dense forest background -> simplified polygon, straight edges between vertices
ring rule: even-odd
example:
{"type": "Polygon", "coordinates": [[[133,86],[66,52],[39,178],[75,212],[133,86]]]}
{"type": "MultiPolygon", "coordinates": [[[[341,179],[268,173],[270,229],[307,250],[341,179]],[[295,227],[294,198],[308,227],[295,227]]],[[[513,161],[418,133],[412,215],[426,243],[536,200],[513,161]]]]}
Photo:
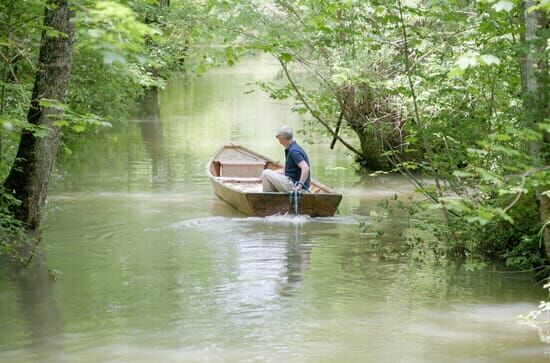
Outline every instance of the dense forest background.
{"type": "Polygon", "coordinates": [[[414,226],[435,237],[435,242],[412,236],[407,245],[458,260],[504,261],[507,265],[524,269],[545,266],[550,248],[550,115],[548,73],[550,1],[497,0],[477,1],[270,1],[210,0],[201,2],[142,0],[127,1],[1,0],[0,9],[0,177],[4,184],[0,192],[0,253],[13,259],[28,260],[21,252],[29,239],[26,231],[39,229],[50,177],[58,152],[70,153],[70,145],[117,122],[124,122],[140,97],[162,86],[175,71],[199,76],[217,65],[234,64],[247,54],[265,52],[278,59],[285,82],[263,83],[256,85],[275,99],[288,99],[304,120],[306,139],[321,143],[340,143],[354,156],[358,172],[403,174],[415,185],[420,203],[392,203],[413,215],[414,226]]]}

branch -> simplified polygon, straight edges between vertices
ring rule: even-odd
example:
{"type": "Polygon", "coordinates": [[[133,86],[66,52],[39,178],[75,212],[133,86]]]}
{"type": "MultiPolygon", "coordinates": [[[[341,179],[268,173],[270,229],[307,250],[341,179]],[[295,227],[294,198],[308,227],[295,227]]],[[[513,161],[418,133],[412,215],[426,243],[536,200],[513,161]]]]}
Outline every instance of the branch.
{"type": "Polygon", "coordinates": [[[333,149],[337,140],[337,138],[340,128],[341,123],[343,118],[344,113],[344,109],[343,107],[339,115],[338,120],[333,139],[330,145],[330,149],[333,149]]]}
{"type": "MultiPolygon", "coordinates": [[[[399,18],[402,32],[403,40],[405,69],[413,101],[414,115],[415,122],[420,129],[422,142],[424,147],[427,151],[430,165],[434,178],[439,197],[443,196],[439,175],[434,162],[434,154],[431,146],[426,137],[424,125],[421,122],[416,91],[411,74],[411,67],[409,57],[409,51],[408,36],[406,26],[404,19],[402,2],[399,0],[398,3],[399,18]]],[[[449,210],[441,200],[440,202],[447,225],[450,225],[449,210]]]]}
{"type": "Polygon", "coordinates": [[[535,168],[528,170],[528,171],[521,175],[522,179],[521,183],[520,190],[510,204],[504,208],[504,212],[506,212],[512,208],[519,200],[523,194],[524,186],[525,186],[526,178],[531,175],[535,174],[541,171],[543,171],[550,170],[550,166],[546,166],[548,167],[535,168]]]}
{"type": "Polygon", "coordinates": [[[285,63],[278,57],[276,57],[282,67],[286,77],[302,103],[308,110],[312,116],[332,134],[334,138],[339,140],[343,145],[351,151],[359,156],[363,157],[363,154],[355,148],[340,137],[332,128],[329,124],[325,122],[322,118],[310,105],[305,98],[305,97],[300,91],[288,72],[288,69],[285,63]]]}

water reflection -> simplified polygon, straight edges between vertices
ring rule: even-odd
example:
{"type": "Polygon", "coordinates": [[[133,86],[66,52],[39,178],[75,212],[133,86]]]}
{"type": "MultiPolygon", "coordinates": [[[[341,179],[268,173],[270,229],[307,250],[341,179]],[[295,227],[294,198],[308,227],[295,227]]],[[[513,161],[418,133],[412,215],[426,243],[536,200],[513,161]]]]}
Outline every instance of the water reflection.
{"type": "Polygon", "coordinates": [[[167,156],[165,145],[164,128],[162,124],[160,114],[158,89],[155,88],[150,90],[142,97],[139,118],[135,120],[140,129],[145,148],[151,158],[151,180],[153,190],[158,190],[169,184],[172,180],[170,159],[167,156]]]}
{"type": "Polygon", "coordinates": [[[17,292],[17,304],[26,329],[26,341],[25,348],[30,354],[30,360],[37,362],[65,362],[63,338],[63,323],[53,290],[53,282],[43,252],[39,249],[29,268],[24,270],[17,269],[14,273],[14,279],[17,292]]]}
{"type": "Polygon", "coordinates": [[[286,281],[282,283],[279,289],[279,293],[283,296],[289,296],[299,289],[299,284],[308,270],[310,265],[310,256],[313,245],[305,238],[308,234],[301,235],[301,228],[299,224],[295,224],[293,232],[289,233],[289,237],[286,246],[286,265],[285,273],[286,281]]]}

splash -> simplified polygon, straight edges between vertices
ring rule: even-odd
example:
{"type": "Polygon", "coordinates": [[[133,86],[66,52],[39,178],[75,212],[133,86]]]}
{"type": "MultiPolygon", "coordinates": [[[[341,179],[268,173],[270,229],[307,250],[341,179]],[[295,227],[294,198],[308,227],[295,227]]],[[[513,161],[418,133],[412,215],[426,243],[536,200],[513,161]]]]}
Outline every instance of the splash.
{"type": "Polygon", "coordinates": [[[264,223],[269,224],[295,225],[301,225],[312,222],[314,219],[306,215],[292,215],[285,214],[281,215],[277,215],[269,216],[262,218],[256,218],[252,217],[246,218],[250,220],[253,219],[258,220],[264,223]]]}

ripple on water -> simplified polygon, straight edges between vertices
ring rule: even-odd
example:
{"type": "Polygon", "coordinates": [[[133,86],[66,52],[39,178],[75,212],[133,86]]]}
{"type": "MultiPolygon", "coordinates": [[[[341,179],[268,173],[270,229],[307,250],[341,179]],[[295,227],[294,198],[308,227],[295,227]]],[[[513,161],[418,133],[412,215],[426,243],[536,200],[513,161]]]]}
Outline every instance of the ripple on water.
{"type": "Polygon", "coordinates": [[[193,228],[205,228],[220,224],[221,223],[225,223],[232,220],[231,218],[223,217],[205,217],[201,218],[197,218],[187,219],[173,223],[167,226],[166,229],[176,229],[174,230],[193,228]]]}
{"type": "Polygon", "coordinates": [[[188,219],[170,224],[166,229],[182,229],[195,228],[199,229],[206,228],[223,224],[227,226],[250,225],[289,225],[320,224],[332,224],[355,225],[359,223],[357,219],[350,217],[325,217],[313,218],[306,215],[293,215],[284,214],[265,217],[257,217],[235,218],[223,217],[219,216],[188,219]]]}

